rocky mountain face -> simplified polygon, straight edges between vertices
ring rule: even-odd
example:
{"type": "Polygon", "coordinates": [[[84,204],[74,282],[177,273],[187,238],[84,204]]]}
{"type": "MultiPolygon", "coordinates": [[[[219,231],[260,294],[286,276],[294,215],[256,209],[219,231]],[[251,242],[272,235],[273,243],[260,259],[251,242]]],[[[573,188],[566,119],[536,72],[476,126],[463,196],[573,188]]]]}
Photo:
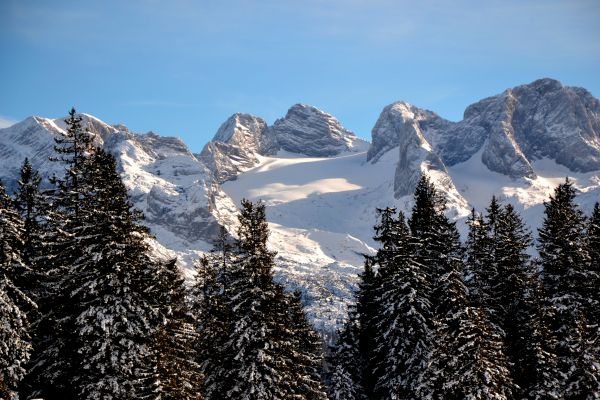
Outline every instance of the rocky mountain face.
{"type": "MultiPolygon", "coordinates": [[[[404,102],[397,102],[384,108],[372,131],[372,143],[368,143],[346,129],[333,116],[310,106],[297,104],[271,126],[259,117],[238,113],[228,118],[200,154],[193,154],[181,140],[152,133],[142,134],[132,133],[123,125],[109,125],[89,115],[82,114],[86,126],[96,134],[96,140],[117,158],[121,174],[136,207],[144,212],[147,224],[156,237],[155,250],[164,256],[177,256],[188,272],[200,253],[207,250],[220,224],[235,235],[237,204],[242,197],[265,200],[272,233],[270,246],[278,252],[276,278],[291,288],[303,291],[309,317],[322,330],[334,329],[344,317],[362,262],[362,254],[374,252],[373,229],[376,207],[394,206],[409,212],[413,189],[421,173],[427,172],[448,198],[449,214],[459,222],[473,206],[482,210],[493,193],[503,201],[513,203],[533,228],[541,221],[542,204],[554,187],[568,174],[581,192],[579,200],[587,211],[600,197],[600,102],[584,89],[568,87],[550,79],[542,79],[482,100],[468,107],[461,122],[453,122],[404,102]]],[[[20,165],[26,156],[46,177],[63,172],[61,164],[47,160],[53,151],[53,137],[65,128],[63,120],[32,117],[0,131],[0,177],[10,190],[15,189],[20,165]]]]}
{"type": "Polygon", "coordinates": [[[396,103],[386,107],[381,114],[372,132],[373,142],[368,154],[368,161],[376,162],[381,155],[392,148],[398,147],[400,153],[395,182],[395,193],[398,198],[410,193],[414,188],[419,163],[426,170],[432,169],[442,171],[446,168],[465,161],[481,150],[481,161],[489,170],[514,178],[535,178],[536,174],[531,162],[544,158],[551,159],[575,172],[588,172],[600,169],[600,102],[584,89],[564,86],[558,81],[550,79],[541,79],[530,84],[508,89],[501,94],[481,100],[466,109],[463,120],[459,122],[447,121],[432,112],[416,108],[403,102],[396,103]]]}
{"type": "Polygon", "coordinates": [[[334,156],[347,151],[358,151],[368,145],[365,141],[358,138],[354,133],[347,130],[331,115],[308,105],[296,104],[289,109],[285,117],[277,120],[271,127],[261,118],[247,114],[237,113],[231,116],[219,129],[212,140],[203,149],[198,158],[212,170],[218,182],[224,182],[253,167],[259,162],[259,156],[267,156],[276,154],[280,150],[307,156],[320,157],[334,156]]]}

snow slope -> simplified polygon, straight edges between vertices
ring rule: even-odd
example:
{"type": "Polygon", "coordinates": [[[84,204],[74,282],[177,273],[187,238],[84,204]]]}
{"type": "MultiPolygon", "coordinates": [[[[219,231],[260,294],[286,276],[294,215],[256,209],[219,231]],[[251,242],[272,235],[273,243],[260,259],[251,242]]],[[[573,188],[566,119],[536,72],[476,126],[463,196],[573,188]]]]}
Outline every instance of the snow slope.
{"type": "MultiPolygon", "coordinates": [[[[117,158],[121,174],[136,206],[146,214],[146,222],[157,240],[152,243],[156,253],[164,257],[177,256],[183,269],[191,276],[195,259],[209,247],[220,223],[235,235],[237,221],[236,208],[242,198],[265,201],[271,230],[270,247],[278,252],[275,278],[291,289],[301,289],[310,319],[322,331],[334,330],[344,318],[363,263],[363,254],[374,253],[373,227],[376,222],[376,208],[392,206],[409,213],[412,206],[411,194],[420,173],[428,173],[447,199],[450,217],[457,221],[459,231],[466,232],[464,221],[472,206],[482,212],[493,194],[516,207],[534,232],[542,222],[544,201],[568,175],[579,191],[578,201],[587,213],[600,198],[600,102],[583,89],[564,87],[557,81],[543,79],[483,100],[468,107],[463,121],[455,123],[404,102],[397,102],[384,108],[372,131],[373,143],[367,143],[345,128],[332,116],[313,107],[299,104],[291,107],[286,116],[270,127],[261,118],[245,114],[235,114],[227,120],[200,154],[193,154],[180,139],[130,132],[122,125],[111,126],[90,115],[83,115],[84,122],[97,136],[97,141],[117,158]]],[[[19,167],[26,156],[45,176],[62,173],[62,166],[47,160],[52,153],[53,137],[65,127],[62,120],[31,117],[8,128],[0,129],[0,176],[11,191],[15,186],[19,167]]]]}

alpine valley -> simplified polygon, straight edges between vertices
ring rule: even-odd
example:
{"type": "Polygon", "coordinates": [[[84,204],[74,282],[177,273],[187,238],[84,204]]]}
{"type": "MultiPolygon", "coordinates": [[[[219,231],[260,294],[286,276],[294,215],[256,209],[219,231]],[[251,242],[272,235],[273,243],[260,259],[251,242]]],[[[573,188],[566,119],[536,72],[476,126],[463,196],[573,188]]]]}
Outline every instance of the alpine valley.
{"type": "MultiPolygon", "coordinates": [[[[177,257],[182,268],[191,276],[195,260],[209,248],[221,225],[235,236],[237,207],[242,198],[265,201],[271,230],[270,245],[277,253],[276,279],[291,289],[301,289],[307,313],[316,328],[327,333],[344,320],[365,255],[374,253],[373,229],[377,207],[396,207],[410,213],[412,192],[421,174],[426,172],[447,198],[449,214],[462,232],[466,232],[464,221],[472,208],[483,211],[493,194],[503,202],[513,204],[533,231],[542,223],[543,203],[567,175],[579,192],[577,200],[587,214],[600,198],[600,101],[583,88],[568,87],[551,78],[512,88],[468,106],[460,123],[446,120],[434,113],[401,101],[385,106],[374,126],[369,143],[343,127],[335,117],[308,105],[297,104],[271,125],[259,117],[241,113],[230,116],[200,153],[194,153],[178,138],[130,132],[124,125],[110,125],[88,114],[82,115],[87,128],[96,134],[96,141],[116,157],[121,174],[136,207],[145,213],[146,223],[157,240],[151,244],[159,257],[177,257]]],[[[64,120],[33,116],[0,131],[0,176],[10,193],[16,187],[19,168],[26,156],[45,177],[62,174],[60,163],[51,162],[55,135],[65,128],[64,120]]]]}

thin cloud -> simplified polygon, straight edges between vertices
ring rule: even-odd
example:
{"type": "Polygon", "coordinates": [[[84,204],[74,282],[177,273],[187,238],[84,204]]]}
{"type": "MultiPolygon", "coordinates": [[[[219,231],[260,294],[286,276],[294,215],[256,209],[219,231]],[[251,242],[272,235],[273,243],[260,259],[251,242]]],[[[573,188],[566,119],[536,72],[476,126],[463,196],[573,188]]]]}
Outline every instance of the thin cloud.
{"type": "Polygon", "coordinates": [[[17,121],[13,119],[8,117],[0,116],[0,128],[5,128],[11,126],[17,122],[17,121]]]}

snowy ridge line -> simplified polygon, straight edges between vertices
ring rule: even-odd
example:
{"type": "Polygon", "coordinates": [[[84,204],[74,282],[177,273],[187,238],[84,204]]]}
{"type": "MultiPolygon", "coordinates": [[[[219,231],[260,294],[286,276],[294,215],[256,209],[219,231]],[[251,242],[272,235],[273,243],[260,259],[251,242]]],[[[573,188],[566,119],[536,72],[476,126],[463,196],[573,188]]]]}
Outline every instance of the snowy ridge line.
{"type": "MultiPolygon", "coordinates": [[[[384,108],[372,131],[372,144],[367,143],[345,128],[333,116],[308,105],[295,105],[271,127],[259,117],[238,113],[227,120],[200,154],[194,154],[180,139],[131,132],[123,125],[109,125],[88,114],[82,114],[85,123],[96,136],[96,141],[117,158],[119,171],[136,207],[146,214],[146,224],[157,239],[152,245],[164,257],[178,257],[181,266],[191,277],[194,260],[207,251],[221,224],[234,236],[237,224],[237,208],[242,198],[265,201],[271,230],[270,247],[278,252],[276,278],[291,288],[302,290],[311,321],[323,330],[334,330],[345,316],[363,260],[358,254],[373,254],[375,246],[372,229],[376,220],[375,209],[391,206],[409,213],[412,206],[412,191],[418,178],[424,171],[447,198],[449,216],[457,222],[462,234],[467,230],[464,221],[472,206],[482,211],[494,194],[506,204],[512,204],[534,231],[540,225],[543,204],[555,186],[569,176],[579,193],[577,200],[586,213],[600,197],[600,102],[584,89],[567,87],[550,79],[542,79],[485,99],[467,107],[463,121],[455,123],[404,102],[395,103],[384,108]]],[[[19,167],[26,156],[45,177],[62,173],[58,164],[47,161],[53,150],[53,136],[64,128],[63,120],[31,117],[8,128],[0,129],[0,175],[10,192],[15,187],[19,167]]]]}

